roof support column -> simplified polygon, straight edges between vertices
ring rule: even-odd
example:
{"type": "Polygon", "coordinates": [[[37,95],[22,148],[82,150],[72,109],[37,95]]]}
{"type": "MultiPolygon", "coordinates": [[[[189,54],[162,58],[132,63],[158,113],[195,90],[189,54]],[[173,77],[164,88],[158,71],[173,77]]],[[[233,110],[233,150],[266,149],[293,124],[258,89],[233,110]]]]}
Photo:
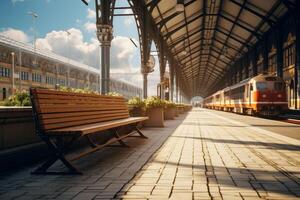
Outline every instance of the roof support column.
{"type": "Polygon", "coordinates": [[[170,90],[169,88],[170,94],[170,98],[169,100],[173,102],[174,98],[173,100],[174,88],[174,69],[173,62],[170,63],[171,66],[169,66],[170,72],[170,90]]]}
{"type": "Polygon", "coordinates": [[[267,72],[268,70],[268,35],[266,35],[263,40],[263,72],[267,72]]]}
{"type": "Polygon", "coordinates": [[[110,78],[110,51],[111,41],[113,38],[113,33],[112,20],[114,4],[114,0],[96,0],[96,11],[97,23],[96,21],[97,27],[97,36],[101,46],[101,94],[106,94],[109,92],[110,78]]]}
{"type": "Polygon", "coordinates": [[[252,60],[253,72],[253,76],[256,76],[257,74],[257,56],[256,47],[254,47],[252,54],[252,60]]]}
{"type": "Polygon", "coordinates": [[[163,43],[163,39],[161,38],[159,38],[158,43],[158,57],[159,61],[160,77],[160,95],[161,99],[165,99],[165,76],[166,62],[165,53],[163,43]]]}
{"type": "Polygon", "coordinates": [[[283,29],[282,31],[281,25],[279,25],[276,31],[276,45],[277,53],[276,51],[277,66],[276,73],[277,71],[277,76],[282,77],[283,77],[283,46],[282,37],[283,33],[282,35],[283,29]]]}
{"type": "Polygon", "coordinates": [[[176,81],[175,85],[176,93],[176,101],[178,104],[179,98],[178,100],[179,94],[179,90],[178,77],[178,72],[176,72],[175,77],[175,81],[176,81]]]}
{"type": "MultiPolygon", "coordinates": [[[[295,105],[295,109],[299,109],[300,107],[300,70],[300,26],[300,15],[299,11],[294,10],[295,14],[296,26],[296,58],[295,75],[295,87],[296,85],[295,92],[295,101],[296,99],[295,105]]],[[[300,2],[296,0],[297,8],[299,8],[300,4],[300,2]]]]}
{"type": "Polygon", "coordinates": [[[146,7],[142,7],[143,11],[141,12],[139,17],[140,21],[141,28],[140,29],[141,33],[140,37],[141,49],[141,65],[142,63],[141,71],[143,75],[143,98],[146,99],[148,95],[147,94],[148,83],[147,78],[148,74],[152,72],[154,66],[151,65],[149,61],[150,57],[151,45],[150,33],[150,22],[149,22],[147,17],[146,16],[147,9],[146,7]]]}

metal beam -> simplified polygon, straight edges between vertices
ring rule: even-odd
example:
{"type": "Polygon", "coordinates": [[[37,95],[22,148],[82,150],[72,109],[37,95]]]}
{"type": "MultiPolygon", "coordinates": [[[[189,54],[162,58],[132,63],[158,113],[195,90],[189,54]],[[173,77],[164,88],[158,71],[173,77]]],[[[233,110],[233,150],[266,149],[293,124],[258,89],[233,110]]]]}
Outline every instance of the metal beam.
{"type": "MultiPolygon", "coordinates": [[[[236,17],[235,20],[230,19],[230,18],[222,14],[220,14],[221,17],[234,24],[235,25],[236,25],[252,34],[257,38],[259,39],[261,38],[261,34],[259,34],[255,31],[237,22],[239,21],[237,20],[236,19],[239,19],[237,18],[236,17]]],[[[223,13],[225,13],[227,15],[231,16],[231,15],[223,11],[223,13]]]]}
{"type": "MultiPolygon", "coordinates": [[[[182,13],[180,12],[176,12],[171,15],[165,18],[163,18],[160,22],[159,21],[157,25],[159,26],[159,30],[161,31],[162,27],[170,20],[174,18],[180,14],[182,13]]],[[[185,9],[186,8],[190,5],[196,1],[197,0],[191,0],[191,1],[184,4],[185,9]]]]}
{"type": "MultiPolygon", "coordinates": [[[[187,23],[186,23],[182,25],[181,25],[173,30],[168,32],[166,35],[164,35],[165,40],[167,40],[170,36],[183,28],[184,28],[189,25],[189,24],[202,17],[204,15],[202,14],[198,15],[197,16],[192,18],[191,20],[187,21],[187,23]]],[[[174,26],[176,26],[175,24],[174,26]]]]}
{"type": "Polygon", "coordinates": [[[263,20],[267,22],[270,26],[273,26],[276,22],[272,20],[269,18],[268,18],[264,15],[263,15],[256,11],[239,2],[235,0],[229,0],[233,3],[239,6],[244,8],[246,10],[259,17],[263,20]]]}

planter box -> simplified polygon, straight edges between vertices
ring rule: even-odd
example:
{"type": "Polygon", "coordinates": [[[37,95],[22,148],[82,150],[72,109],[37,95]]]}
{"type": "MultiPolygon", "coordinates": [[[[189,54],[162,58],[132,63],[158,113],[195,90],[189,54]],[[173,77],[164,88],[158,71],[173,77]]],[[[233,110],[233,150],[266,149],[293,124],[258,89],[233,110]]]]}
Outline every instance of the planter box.
{"type": "Polygon", "coordinates": [[[145,121],[145,126],[152,127],[164,127],[164,109],[162,108],[152,108],[148,110],[147,109],[146,115],[147,117],[148,115],[149,119],[145,121]]]}
{"type": "Polygon", "coordinates": [[[178,117],[179,115],[179,110],[176,106],[175,108],[175,117],[178,117]]]}
{"type": "MultiPolygon", "coordinates": [[[[145,116],[145,111],[139,107],[136,107],[128,106],[129,112],[131,117],[141,117],[145,116]]],[[[145,121],[143,121],[139,123],[138,128],[142,128],[145,124],[145,121]]]]}
{"type": "Polygon", "coordinates": [[[130,107],[129,110],[130,116],[133,117],[140,117],[145,116],[145,112],[139,107],[130,107]]]}
{"type": "Polygon", "coordinates": [[[178,106],[177,108],[178,112],[178,114],[183,114],[183,107],[182,106],[178,106]]]}
{"type": "Polygon", "coordinates": [[[36,143],[41,141],[35,133],[34,130],[34,124],[32,115],[32,111],[31,107],[1,107],[0,110],[0,149],[6,149],[23,145],[31,144],[36,143]]]}
{"type": "Polygon", "coordinates": [[[176,114],[176,108],[174,107],[170,108],[166,108],[164,111],[164,119],[167,120],[173,120],[175,118],[176,114]]]}

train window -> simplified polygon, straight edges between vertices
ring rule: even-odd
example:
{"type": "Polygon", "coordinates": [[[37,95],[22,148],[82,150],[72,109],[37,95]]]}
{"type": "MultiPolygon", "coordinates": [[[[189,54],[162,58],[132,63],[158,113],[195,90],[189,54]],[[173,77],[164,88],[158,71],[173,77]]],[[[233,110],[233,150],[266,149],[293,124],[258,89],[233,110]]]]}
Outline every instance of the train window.
{"type": "Polygon", "coordinates": [[[257,82],[256,85],[257,90],[263,91],[267,90],[267,86],[266,82],[257,82]]]}
{"type": "Polygon", "coordinates": [[[284,84],[281,82],[275,82],[274,85],[274,89],[276,90],[280,90],[278,91],[284,90],[284,84]]]}

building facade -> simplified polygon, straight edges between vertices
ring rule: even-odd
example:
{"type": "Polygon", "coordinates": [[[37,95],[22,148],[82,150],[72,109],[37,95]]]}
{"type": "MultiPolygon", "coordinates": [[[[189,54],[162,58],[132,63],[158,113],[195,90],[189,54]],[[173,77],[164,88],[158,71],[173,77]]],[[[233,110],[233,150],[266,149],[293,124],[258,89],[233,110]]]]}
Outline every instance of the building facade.
{"type": "MultiPolygon", "coordinates": [[[[58,55],[46,50],[36,49],[31,45],[15,41],[11,39],[0,35],[0,100],[3,100],[9,97],[13,92],[13,90],[27,90],[31,87],[42,87],[52,89],[54,89],[57,85],[83,89],[86,88],[96,91],[100,91],[100,71],[92,67],[64,57],[58,55]]],[[[133,85],[112,79],[110,85],[111,91],[122,94],[126,98],[137,96],[141,97],[142,93],[142,89],[133,85]]]]}

